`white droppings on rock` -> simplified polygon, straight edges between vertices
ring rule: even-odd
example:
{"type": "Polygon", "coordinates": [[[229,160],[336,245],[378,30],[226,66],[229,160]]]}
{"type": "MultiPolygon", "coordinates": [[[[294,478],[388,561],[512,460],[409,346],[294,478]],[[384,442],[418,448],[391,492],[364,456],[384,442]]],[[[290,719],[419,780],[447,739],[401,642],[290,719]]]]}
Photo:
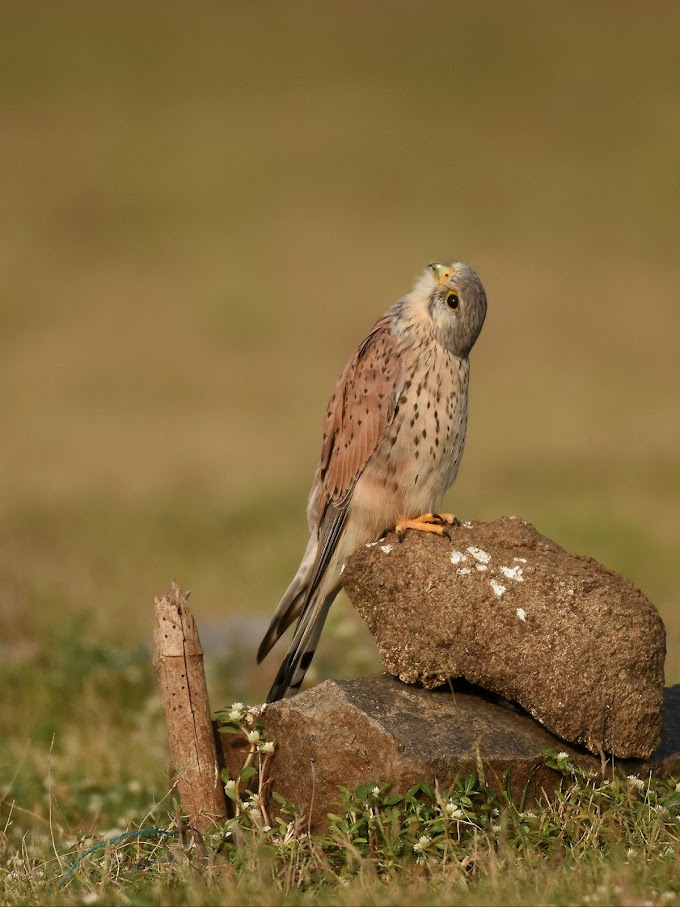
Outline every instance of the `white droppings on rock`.
{"type": "Polygon", "coordinates": [[[522,557],[513,557],[513,561],[521,563],[526,563],[527,561],[527,559],[522,557]]]}
{"type": "Polygon", "coordinates": [[[516,612],[519,619],[522,621],[526,622],[527,616],[526,611],[522,608],[517,608],[516,612]]]}
{"type": "Polygon", "coordinates": [[[470,521],[464,521],[462,525],[464,527],[469,529],[472,528],[472,522],[470,521]]]}
{"type": "Polygon", "coordinates": [[[491,555],[479,548],[474,546],[469,546],[467,550],[476,560],[482,564],[488,564],[491,559],[491,555]]]}
{"type": "Polygon", "coordinates": [[[378,543],[377,541],[373,541],[373,542],[366,543],[365,546],[367,548],[371,548],[377,545],[378,543]]]}
{"type": "Polygon", "coordinates": [[[483,572],[487,570],[489,568],[484,564],[477,563],[475,566],[476,568],[479,572],[483,572]]]}
{"type": "Polygon", "coordinates": [[[457,564],[463,562],[467,560],[467,556],[461,552],[454,549],[451,553],[450,558],[452,564],[457,564]]]}
{"type": "Polygon", "coordinates": [[[340,568],[340,572],[341,576],[343,574],[345,570],[346,564],[343,562],[340,568]]]}
{"type": "Polygon", "coordinates": [[[496,595],[496,596],[501,597],[506,591],[506,587],[493,578],[490,582],[490,586],[496,595]]]}
{"type": "Polygon", "coordinates": [[[457,575],[468,575],[472,572],[470,568],[466,567],[461,567],[456,570],[457,575]]]}
{"type": "Polygon", "coordinates": [[[393,549],[393,545],[389,544],[388,544],[381,546],[381,551],[385,553],[385,554],[389,554],[393,549]]]}
{"type": "Polygon", "coordinates": [[[523,569],[518,565],[514,567],[501,566],[500,569],[503,574],[506,578],[514,580],[518,582],[523,582],[523,569]]]}

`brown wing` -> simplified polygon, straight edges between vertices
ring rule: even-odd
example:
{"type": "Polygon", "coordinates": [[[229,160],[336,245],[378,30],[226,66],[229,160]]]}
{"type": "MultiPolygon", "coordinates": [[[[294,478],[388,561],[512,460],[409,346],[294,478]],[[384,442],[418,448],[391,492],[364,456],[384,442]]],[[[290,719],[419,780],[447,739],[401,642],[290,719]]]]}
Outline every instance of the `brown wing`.
{"type": "Polygon", "coordinates": [[[299,616],[298,627],[288,653],[280,669],[267,701],[273,701],[287,695],[290,689],[299,687],[312,657],[325,616],[337,589],[325,593],[326,599],[320,599],[317,592],[342,534],[352,491],[368,460],[383,437],[394,414],[403,383],[403,372],[391,326],[392,315],[389,311],[376,324],[341,374],[326,413],[321,457],[310,494],[307,512],[312,537],[299,571],[281,602],[258,652],[258,662],[262,659],[289,625],[299,616]]]}
{"type": "Polygon", "coordinates": [[[343,370],[328,407],[325,421],[321,457],[312,494],[318,496],[318,520],[322,517],[329,503],[341,508],[346,505],[350,495],[369,458],[384,435],[387,426],[393,416],[403,382],[403,368],[398,353],[396,340],[391,331],[392,312],[387,312],[377,323],[343,370]]]}

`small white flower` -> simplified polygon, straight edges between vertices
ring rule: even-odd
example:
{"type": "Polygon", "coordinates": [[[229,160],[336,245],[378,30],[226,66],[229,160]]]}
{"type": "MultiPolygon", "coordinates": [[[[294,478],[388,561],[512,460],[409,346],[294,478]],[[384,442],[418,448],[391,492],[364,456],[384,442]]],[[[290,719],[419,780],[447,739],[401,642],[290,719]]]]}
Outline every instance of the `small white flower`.
{"type": "Polygon", "coordinates": [[[275,745],[273,741],[267,741],[262,743],[258,746],[258,750],[266,754],[270,754],[274,753],[275,745]]]}
{"type": "Polygon", "coordinates": [[[630,786],[640,790],[644,789],[645,785],[644,780],[634,775],[630,775],[626,777],[629,782],[630,786]]]}
{"type": "Polygon", "coordinates": [[[492,831],[497,834],[501,832],[503,827],[499,824],[493,824],[492,827],[492,831]]]}
{"type": "Polygon", "coordinates": [[[98,892],[94,891],[90,891],[82,896],[82,903],[89,906],[98,903],[100,896],[98,892]]]}
{"type": "Polygon", "coordinates": [[[255,819],[260,818],[261,815],[260,810],[256,807],[251,807],[248,811],[249,814],[251,818],[255,819]]]}
{"type": "Polygon", "coordinates": [[[233,779],[229,779],[225,784],[225,791],[228,793],[235,793],[237,789],[237,782],[233,779]]]}
{"type": "Polygon", "coordinates": [[[380,787],[376,786],[372,788],[371,792],[374,797],[378,797],[380,794],[380,787]]]}
{"type": "Polygon", "coordinates": [[[570,759],[569,754],[563,751],[558,753],[556,757],[558,761],[565,761],[570,759]]]}
{"type": "Polygon", "coordinates": [[[453,802],[449,801],[446,805],[446,811],[448,815],[452,819],[460,819],[465,817],[463,810],[453,802]]]}
{"type": "Polygon", "coordinates": [[[236,709],[232,709],[228,714],[229,720],[237,722],[240,721],[242,717],[242,713],[236,709]]]}
{"type": "Polygon", "coordinates": [[[231,708],[232,710],[236,710],[240,712],[243,712],[245,708],[244,704],[241,702],[234,702],[236,703],[232,703],[231,708]]]}
{"type": "Polygon", "coordinates": [[[431,842],[431,838],[426,835],[422,835],[419,839],[413,846],[413,850],[417,853],[421,853],[425,851],[431,842]]]}
{"type": "Polygon", "coordinates": [[[250,744],[258,744],[261,740],[261,735],[259,730],[255,729],[250,731],[245,735],[247,739],[250,744]]]}
{"type": "Polygon", "coordinates": [[[264,832],[268,832],[271,831],[271,826],[267,824],[265,824],[262,829],[264,832]]]}

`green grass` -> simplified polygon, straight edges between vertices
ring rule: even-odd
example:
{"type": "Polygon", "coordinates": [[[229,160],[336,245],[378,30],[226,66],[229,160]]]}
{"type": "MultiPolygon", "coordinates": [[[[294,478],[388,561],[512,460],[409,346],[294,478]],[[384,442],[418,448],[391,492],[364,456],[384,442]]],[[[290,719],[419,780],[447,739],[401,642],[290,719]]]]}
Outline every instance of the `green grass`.
{"type": "MultiPolygon", "coordinates": [[[[680,7],[618,2],[450,4],[435,2],[200,4],[24,4],[4,3],[0,33],[0,411],[3,415],[0,448],[0,786],[6,829],[0,856],[3,874],[25,857],[25,869],[4,881],[6,902],[74,903],[93,891],[101,901],[323,902],[326,890],[290,891],[220,862],[202,879],[182,860],[131,884],[106,863],[99,879],[55,895],[54,884],[76,844],[136,824],[168,822],[165,734],[149,666],[153,600],[174,579],[193,592],[192,607],[212,653],[207,665],[212,703],[262,699],[277,665],[254,666],[257,628],[274,607],[305,546],[305,500],[320,445],[321,415],[343,363],[380,313],[409,287],[420,267],[434,258],[458,257],[475,263],[489,292],[489,317],[473,354],[470,426],[463,468],[446,506],[468,519],[518,513],[570,550],[591,554],[637,583],[660,609],[668,634],[667,682],[680,681],[680,604],[676,566],[680,519],[678,304],[680,78],[676,60],[680,7]]],[[[414,866],[394,888],[365,875],[332,892],[335,902],[508,902],[661,901],[668,889],[665,857],[629,860],[614,848],[570,859],[479,851],[479,875],[464,884],[414,866]]],[[[338,602],[310,679],[374,670],[377,653],[345,599],[338,602]]]]}
{"type": "MultiPolygon", "coordinates": [[[[102,650],[73,630],[44,668],[44,676],[52,681],[53,699],[44,707],[51,711],[59,696],[65,696],[66,713],[74,716],[70,698],[78,699],[79,718],[68,719],[44,758],[24,747],[11,788],[2,797],[1,876],[6,904],[270,904],[506,904],[583,904],[677,903],[677,861],[680,850],[680,784],[615,776],[607,778],[584,774],[559,753],[546,753],[546,763],[562,776],[560,791],[553,800],[527,804],[494,795],[470,774],[448,792],[418,784],[402,797],[392,795],[387,785],[377,789],[370,780],[356,791],[338,791],[338,803],[324,832],[309,836],[305,817],[279,797],[278,814],[265,813],[257,796],[267,778],[266,755],[255,756],[261,772],[229,789],[233,818],[203,841],[189,838],[161,769],[164,731],[146,660],[123,659],[119,652],[102,650]],[[77,763],[78,754],[105,744],[105,726],[116,726],[134,758],[134,772],[120,772],[120,755],[103,746],[84,777],[77,763]]],[[[29,684],[13,690],[19,707],[34,699],[29,684]]],[[[44,726],[39,737],[47,743],[54,729],[44,726]]]]}

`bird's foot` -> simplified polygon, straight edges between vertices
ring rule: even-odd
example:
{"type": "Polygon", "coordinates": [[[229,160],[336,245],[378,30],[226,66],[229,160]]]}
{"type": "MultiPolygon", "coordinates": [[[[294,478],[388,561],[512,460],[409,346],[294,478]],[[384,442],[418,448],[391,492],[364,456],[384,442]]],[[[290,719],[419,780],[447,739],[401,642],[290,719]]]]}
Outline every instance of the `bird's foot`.
{"type": "Polygon", "coordinates": [[[402,540],[407,529],[411,529],[438,534],[450,538],[450,534],[445,526],[457,525],[459,521],[453,514],[447,513],[443,514],[431,513],[427,513],[413,519],[398,519],[395,529],[398,539],[402,540]]]}

